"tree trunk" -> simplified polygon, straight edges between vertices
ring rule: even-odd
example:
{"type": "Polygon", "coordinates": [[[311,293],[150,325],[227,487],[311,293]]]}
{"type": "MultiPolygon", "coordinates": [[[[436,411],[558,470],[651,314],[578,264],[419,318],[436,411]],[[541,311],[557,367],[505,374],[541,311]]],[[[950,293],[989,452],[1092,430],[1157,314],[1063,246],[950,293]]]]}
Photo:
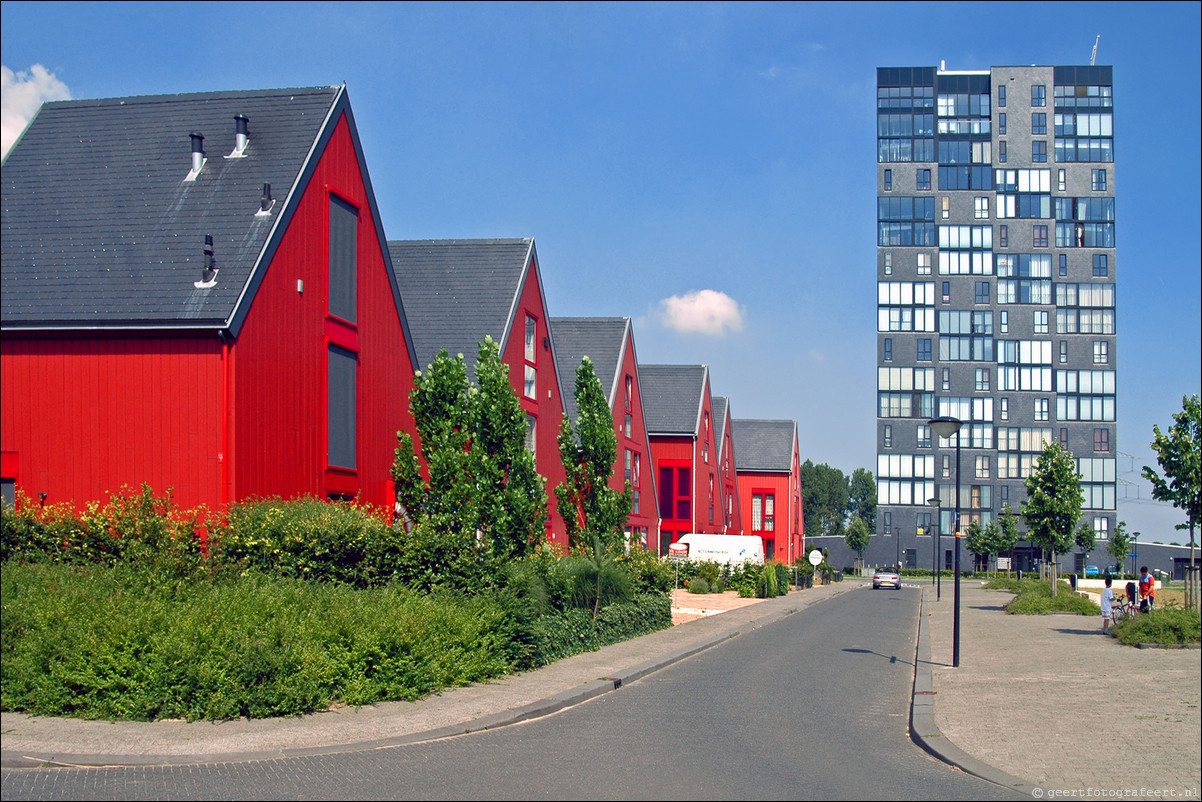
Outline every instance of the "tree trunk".
{"type": "Polygon", "coordinates": [[[1051,559],[1048,568],[1048,572],[1051,584],[1051,594],[1054,598],[1057,594],[1057,574],[1056,553],[1053,549],[1051,552],[1051,559]]]}

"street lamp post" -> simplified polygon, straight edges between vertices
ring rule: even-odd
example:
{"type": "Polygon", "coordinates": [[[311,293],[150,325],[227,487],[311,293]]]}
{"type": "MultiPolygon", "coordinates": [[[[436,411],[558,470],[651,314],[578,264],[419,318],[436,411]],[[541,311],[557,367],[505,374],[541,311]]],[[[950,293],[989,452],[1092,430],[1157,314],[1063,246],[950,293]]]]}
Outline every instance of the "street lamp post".
{"type": "Polygon", "coordinates": [[[937,588],[937,602],[940,598],[941,585],[939,577],[939,563],[938,559],[941,543],[940,500],[937,496],[928,499],[927,503],[935,509],[935,530],[932,540],[933,552],[932,567],[933,571],[932,584],[937,588]]]}
{"type": "Polygon", "coordinates": [[[1141,533],[1137,531],[1132,533],[1133,537],[1132,544],[1132,551],[1131,556],[1132,560],[1131,567],[1131,572],[1133,575],[1137,574],[1137,570],[1136,565],[1138,557],[1138,539],[1141,533]]]}
{"type": "Polygon", "coordinates": [[[961,420],[948,416],[942,416],[929,421],[930,428],[941,438],[946,440],[956,435],[955,506],[953,520],[955,539],[954,566],[954,603],[953,626],[953,667],[959,667],[960,623],[960,545],[961,533],[960,510],[960,448],[961,442],[960,431],[964,424],[961,420]]]}
{"type": "Polygon", "coordinates": [[[895,564],[896,570],[900,573],[901,568],[900,551],[900,527],[894,527],[895,545],[896,556],[895,559],[895,564]]]}

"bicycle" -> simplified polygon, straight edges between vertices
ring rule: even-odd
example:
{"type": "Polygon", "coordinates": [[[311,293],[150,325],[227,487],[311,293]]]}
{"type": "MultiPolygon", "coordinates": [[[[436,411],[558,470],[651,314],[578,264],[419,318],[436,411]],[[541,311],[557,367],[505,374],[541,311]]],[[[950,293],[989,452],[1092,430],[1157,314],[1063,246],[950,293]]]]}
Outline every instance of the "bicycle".
{"type": "Polygon", "coordinates": [[[1121,622],[1136,615],[1139,611],[1137,604],[1128,598],[1124,596],[1122,597],[1116,597],[1112,605],[1112,623],[1117,626],[1121,622]]]}

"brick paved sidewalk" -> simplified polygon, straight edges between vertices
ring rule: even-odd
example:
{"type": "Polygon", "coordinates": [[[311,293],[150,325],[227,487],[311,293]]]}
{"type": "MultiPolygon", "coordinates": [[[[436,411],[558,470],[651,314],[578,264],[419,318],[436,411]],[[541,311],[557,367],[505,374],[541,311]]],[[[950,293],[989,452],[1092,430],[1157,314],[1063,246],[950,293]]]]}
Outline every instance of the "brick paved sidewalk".
{"type": "Polygon", "coordinates": [[[1012,596],[1008,592],[984,590],[980,581],[962,582],[960,668],[952,668],[953,598],[951,583],[944,582],[940,602],[929,589],[923,611],[929,626],[936,724],[946,738],[973,757],[1037,786],[1050,797],[1053,790],[1064,790],[1084,796],[1124,795],[1198,800],[1202,784],[1202,650],[1133,649],[1101,633],[1101,617],[1069,615],[1010,616],[1000,609],[1012,596]]]}

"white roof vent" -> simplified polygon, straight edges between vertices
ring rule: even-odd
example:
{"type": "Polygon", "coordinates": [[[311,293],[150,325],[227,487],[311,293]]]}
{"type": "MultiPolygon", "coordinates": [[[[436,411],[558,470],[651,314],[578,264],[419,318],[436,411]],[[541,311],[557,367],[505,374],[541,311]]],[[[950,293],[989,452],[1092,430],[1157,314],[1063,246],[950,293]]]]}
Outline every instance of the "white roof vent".
{"type": "Polygon", "coordinates": [[[245,150],[249,142],[248,129],[248,118],[241,114],[234,117],[235,125],[235,146],[233,151],[224,158],[243,158],[245,155],[245,150]]]}

